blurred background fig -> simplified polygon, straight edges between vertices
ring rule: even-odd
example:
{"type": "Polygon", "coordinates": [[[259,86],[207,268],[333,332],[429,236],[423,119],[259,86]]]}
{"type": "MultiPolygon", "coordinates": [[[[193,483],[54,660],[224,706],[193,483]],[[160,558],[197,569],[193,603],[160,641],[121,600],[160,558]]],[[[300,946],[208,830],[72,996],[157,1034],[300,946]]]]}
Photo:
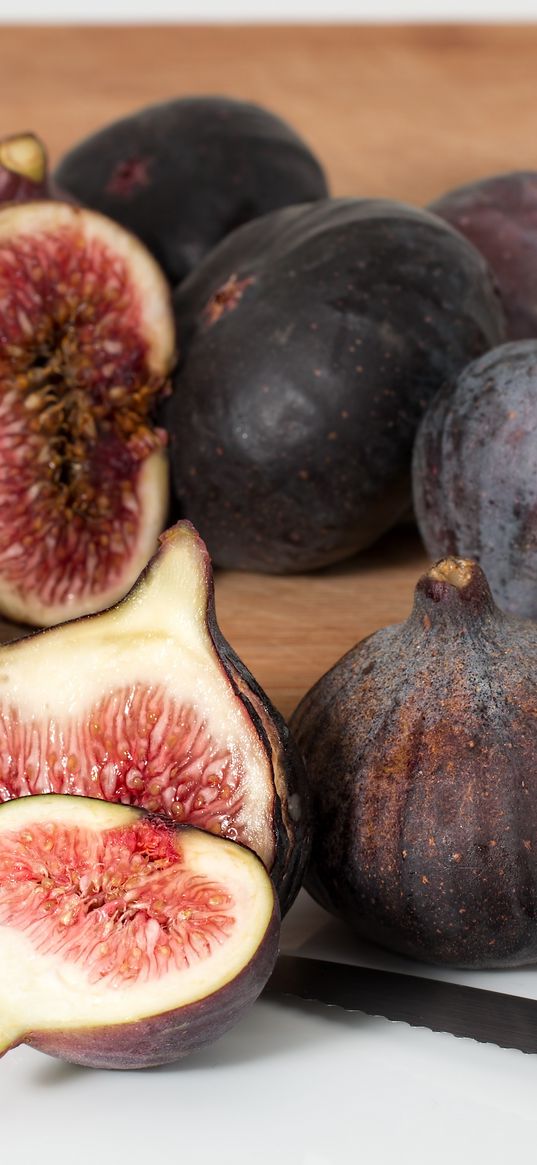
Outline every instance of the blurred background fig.
{"type": "Polygon", "coordinates": [[[537,960],[537,697],[535,681],[537,625],[505,615],[495,605],[482,569],[475,562],[451,557],[436,563],[417,583],[413,611],[405,623],[380,630],[349,651],[305,696],[290,721],[305,761],[312,799],[313,849],[305,886],[321,905],[347,922],[359,936],[426,962],[475,968],[518,966],[537,960]]]}
{"type": "Polygon", "coordinates": [[[469,365],[455,382],[447,385],[428,408],[417,435],[413,464],[414,507],[420,531],[429,556],[447,553],[477,558],[487,576],[496,601],[504,610],[537,619],[537,339],[503,344],[469,365]]]}
{"type": "Polygon", "coordinates": [[[537,171],[516,171],[485,178],[449,192],[431,204],[429,209],[446,220],[472,242],[480,251],[488,262],[497,279],[507,321],[506,340],[537,338],[537,171]]]}
{"type": "Polygon", "coordinates": [[[105,213],[138,235],[155,256],[173,285],[179,283],[215,244],[236,227],[275,208],[325,197],[328,191],[323,169],[305,142],[282,119],[261,106],[221,96],[179,98],[142,109],[102,129],[74,147],[65,155],[54,173],[58,183],[84,204],[105,213]]]}
{"type": "Polygon", "coordinates": [[[341,199],[278,210],[239,229],[222,242],[176,291],[174,298],[180,356],[172,397],[164,404],[163,421],[170,434],[170,454],[176,505],[200,529],[218,566],[274,572],[305,571],[334,563],[371,544],[407,511],[410,500],[410,465],[412,445],[418,423],[431,397],[470,360],[503,339],[503,314],[485,262],[473,246],[434,215],[390,201],[341,199]]]}

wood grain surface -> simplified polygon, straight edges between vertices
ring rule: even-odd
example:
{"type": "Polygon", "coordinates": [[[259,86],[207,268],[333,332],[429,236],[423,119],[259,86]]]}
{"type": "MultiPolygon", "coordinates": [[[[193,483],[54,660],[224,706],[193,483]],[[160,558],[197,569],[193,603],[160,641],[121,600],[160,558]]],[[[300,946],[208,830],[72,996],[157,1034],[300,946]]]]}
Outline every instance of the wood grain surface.
{"type": "MultiPolygon", "coordinates": [[[[4,28],[0,30],[0,134],[33,128],[47,140],[52,159],[87,132],[146,103],[182,94],[223,93],[262,102],[290,121],[306,137],[326,167],[334,193],[392,197],[422,204],[454,185],[500,170],[537,167],[537,27],[453,27],[340,27],[4,28]]],[[[410,607],[414,583],[426,560],[414,530],[398,530],[349,563],[313,575],[278,578],[222,572],[217,575],[218,613],[223,630],[284,714],[288,714],[313,681],[356,641],[384,624],[402,619],[410,607]]],[[[2,627],[2,638],[13,637],[17,628],[2,627]]]]}

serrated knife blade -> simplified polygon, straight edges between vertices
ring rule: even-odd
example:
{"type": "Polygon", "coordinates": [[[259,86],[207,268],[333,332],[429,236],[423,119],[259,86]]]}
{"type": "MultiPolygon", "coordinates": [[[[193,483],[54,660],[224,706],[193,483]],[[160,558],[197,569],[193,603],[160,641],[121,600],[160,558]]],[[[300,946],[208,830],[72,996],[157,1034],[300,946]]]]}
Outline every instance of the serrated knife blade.
{"type": "Polygon", "coordinates": [[[449,982],[428,977],[415,976],[300,956],[281,954],[264,993],[273,996],[294,996],[306,1001],[324,1004],[429,1029],[528,1053],[537,1053],[537,1000],[449,982]]]}

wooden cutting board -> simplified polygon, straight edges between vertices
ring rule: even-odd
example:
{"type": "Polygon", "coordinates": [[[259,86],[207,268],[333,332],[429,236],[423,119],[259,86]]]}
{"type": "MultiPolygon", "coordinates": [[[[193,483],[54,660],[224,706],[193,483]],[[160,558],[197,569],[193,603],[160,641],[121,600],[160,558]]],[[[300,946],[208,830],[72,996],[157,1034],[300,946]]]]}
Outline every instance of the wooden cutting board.
{"type": "MultiPolygon", "coordinates": [[[[290,121],[307,138],[326,167],[335,195],[386,196],[422,204],[454,185],[500,170],[537,167],[537,27],[453,27],[322,27],[24,28],[3,28],[0,33],[0,135],[33,128],[47,140],[53,160],[80,136],[146,103],[182,94],[223,93],[262,102],[290,121]]],[[[288,714],[313,681],[358,639],[387,623],[402,619],[409,610],[414,583],[426,562],[416,532],[399,530],[384,538],[374,549],[339,567],[308,576],[272,577],[220,572],[217,578],[217,609],[224,632],[284,714],[288,714]]],[[[3,626],[0,636],[13,637],[16,629],[3,626]]]]}

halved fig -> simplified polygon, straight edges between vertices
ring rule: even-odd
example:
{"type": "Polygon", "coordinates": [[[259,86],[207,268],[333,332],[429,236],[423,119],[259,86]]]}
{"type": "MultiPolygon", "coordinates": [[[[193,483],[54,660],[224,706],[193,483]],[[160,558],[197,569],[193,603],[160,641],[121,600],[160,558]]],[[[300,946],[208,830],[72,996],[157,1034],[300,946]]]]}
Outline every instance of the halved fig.
{"type": "Polygon", "coordinates": [[[213,1041],[230,1028],[256,999],[268,979],[278,951],[279,915],[272,883],[258,858],[240,845],[132,808],[67,796],[42,796],[15,800],[0,807],[0,1055],[22,1042],[73,1063],[102,1068],[141,1068],[173,1061],[213,1041]]]}
{"type": "Polygon", "coordinates": [[[168,509],[168,483],[164,433],[151,421],[158,402],[166,392],[174,355],[174,331],[167,286],[155,261],[138,241],[121,227],[96,213],[52,200],[10,205],[0,210],[0,611],[18,621],[47,626],[109,605],[127,592],[153,552],[168,509]]]}
{"type": "Polygon", "coordinates": [[[178,524],[161,537],[161,548],[126,599],[108,611],[35,634],[0,648],[0,801],[41,793],[71,793],[135,805],[246,844],[258,854],[273,877],[284,910],[297,894],[308,853],[309,833],[304,801],[304,774],[286,725],[221,635],[215,617],[211,567],[206,548],[188,522],[178,524]]]}

